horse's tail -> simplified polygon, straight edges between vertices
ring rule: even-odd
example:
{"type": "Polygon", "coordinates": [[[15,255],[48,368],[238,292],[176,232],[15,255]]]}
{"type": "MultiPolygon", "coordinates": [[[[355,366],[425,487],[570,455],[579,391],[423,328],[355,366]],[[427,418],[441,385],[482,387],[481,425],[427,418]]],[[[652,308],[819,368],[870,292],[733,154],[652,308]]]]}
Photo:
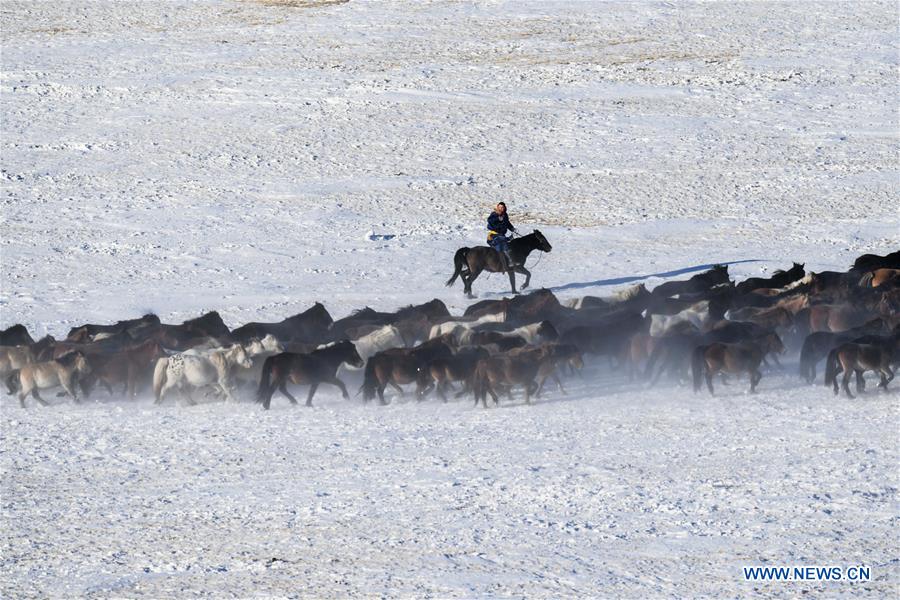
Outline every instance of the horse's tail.
{"type": "Polygon", "coordinates": [[[824,382],[826,386],[834,385],[833,384],[837,376],[838,358],[838,354],[839,348],[834,348],[829,353],[826,360],[825,378],[824,382]]]}
{"type": "Polygon", "coordinates": [[[448,287],[452,286],[458,276],[462,275],[464,270],[467,270],[466,259],[469,248],[461,248],[455,253],[454,260],[455,270],[452,276],[446,283],[448,287]]]}
{"type": "Polygon", "coordinates": [[[11,372],[6,378],[6,384],[9,395],[12,395],[19,391],[21,387],[20,374],[20,370],[16,369],[11,372]]]}
{"type": "Polygon", "coordinates": [[[706,365],[705,353],[708,347],[709,346],[701,345],[694,349],[692,356],[692,364],[693,386],[695,392],[698,392],[702,386],[702,379],[706,365]]]}
{"type": "Polygon", "coordinates": [[[363,381],[361,389],[365,403],[375,398],[378,381],[375,372],[376,366],[376,361],[374,356],[366,362],[363,381]]]}
{"type": "Polygon", "coordinates": [[[153,379],[153,385],[154,397],[158,403],[161,399],[161,395],[162,389],[166,383],[167,377],[168,357],[162,357],[157,360],[154,370],[153,379]]]}
{"type": "Polygon", "coordinates": [[[275,387],[274,383],[271,379],[272,371],[274,367],[274,356],[269,356],[264,360],[259,387],[257,393],[257,401],[263,404],[266,409],[269,406],[275,387]]]}

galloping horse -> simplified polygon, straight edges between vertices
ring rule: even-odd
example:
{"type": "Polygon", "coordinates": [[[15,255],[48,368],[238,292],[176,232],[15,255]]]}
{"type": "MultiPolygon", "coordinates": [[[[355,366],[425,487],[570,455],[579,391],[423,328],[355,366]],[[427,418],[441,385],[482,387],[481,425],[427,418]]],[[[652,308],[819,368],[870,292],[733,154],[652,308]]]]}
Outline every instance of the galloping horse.
{"type": "Polygon", "coordinates": [[[531,273],[524,267],[527,258],[532,251],[539,250],[549,253],[553,248],[542,233],[534,229],[533,233],[516,238],[509,242],[509,252],[511,259],[510,269],[506,268],[499,252],[489,246],[466,247],[458,249],[454,257],[455,271],[446,284],[448,287],[453,285],[457,277],[461,277],[464,284],[464,292],[469,298],[473,298],[472,289],[472,283],[483,271],[494,272],[508,272],[512,293],[517,294],[515,279],[515,272],[521,273],[527,277],[521,288],[526,289],[530,282],[531,273]]]}

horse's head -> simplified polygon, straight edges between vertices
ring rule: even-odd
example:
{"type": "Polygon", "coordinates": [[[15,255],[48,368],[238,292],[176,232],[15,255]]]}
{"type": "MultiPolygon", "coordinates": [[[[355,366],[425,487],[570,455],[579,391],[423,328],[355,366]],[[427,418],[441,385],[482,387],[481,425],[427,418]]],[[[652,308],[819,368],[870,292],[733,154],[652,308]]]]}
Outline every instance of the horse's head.
{"type": "Polygon", "coordinates": [[[247,369],[252,367],[252,360],[250,355],[244,347],[240,344],[236,344],[228,353],[231,362],[244,368],[247,369]]]}
{"type": "Polygon", "coordinates": [[[260,354],[265,351],[265,349],[261,340],[257,338],[253,338],[247,342],[244,346],[245,352],[251,355],[256,355],[260,354]]]}
{"type": "Polygon", "coordinates": [[[87,374],[91,372],[91,367],[87,358],[79,349],[71,353],[71,362],[73,369],[83,374],[87,374]]]}
{"type": "Polygon", "coordinates": [[[728,270],[728,266],[723,264],[715,265],[707,272],[711,279],[716,282],[723,283],[729,281],[728,270]]]}
{"type": "Polygon", "coordinates": [[[540,324],[537,330],[537,334],[543,339],[547,341],[554,341],[558,339],[559,335],[556,329],[550,321],[543,320],[540,324]]]}
{"type": "Polygon", "coordinates": [[[445,303],[439,299],[435,298],[424,305],[426,315],[431,318],[438,317],[449,316],[450,312],[447,308],[445,303]]]}
{"type": "Polygon", "coordinates": [[[535,229],[532,235],[534,235],[536,239],[537,243],[537,248],[544,252],[550,252],[552,249],[552,247],[543,234],[539,230],[535,229]]]}
{"type": "Polygon", "coordinates": [[[332,317],[323,304],[315,301],[314,305],[303,314],[307,316],[312,317],[322,322],[327,326],[329,326],[334,322],[332,317]]]}
{"type": "Polygon", "coordinates": [[[269,352],[283,352],[284,348],[280,341],[276,337],[270,333],[260,340],[260,343],[264,351],[269,352]]]}
{"type": "Polygon", "coordinates": [[[772,352],[780,354],[784,354],[786,350],[780,337],[775,333],[773,332],[766,335],[765,340],[765,345],[768,352],[772,352]]]}
{"type": "Polygon", "coordinates": [[[361,368],[365,366],[365,362],[359,354],[354,344],[348,340],[344,340],[336,344],[342,348],[343,361],[355,368],[361,368]]]}

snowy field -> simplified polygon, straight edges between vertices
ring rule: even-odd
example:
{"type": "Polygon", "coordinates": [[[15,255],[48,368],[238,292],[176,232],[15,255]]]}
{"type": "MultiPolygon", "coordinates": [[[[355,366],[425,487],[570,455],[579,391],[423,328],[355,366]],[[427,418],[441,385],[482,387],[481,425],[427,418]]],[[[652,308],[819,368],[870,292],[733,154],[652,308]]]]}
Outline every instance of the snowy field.
{"type": "MultiPolygon", "coordinates": [[[[897,4],[893,2],[386,2],[309,0],[56,2],[4,0],[0,5],[0,207],[0,329],[21,321],[36,337],[86,322],[107,323],[153,311],[172,323],[217,309],[229,325],[283,319],[321,300],[336,319],[365,304],[382,311],[439,297],[457,314],[468,306],[460,287],[445,289],[456,247],[483,243],[485,215],[501,199],[521,230],[541,229],[555,248],[535,265],[533,282],[567,298],[608,294],[635,280],[652,285],[712,263],[729,261],[734,278],[770,273],[796,260],[812,271],[846,269],[857,254],[900,249],[897,4]]],[[[0,597],[486,597],[685,597],[895,595],[900,591],[898,393],[868,394],[852,402],[799,382],[789,358],[786,373],[766,373],[756,396],[737,380],[712,398],[678,387],[647,390],[596,364],[534,406],[506,402],[499,410],[396,400],[389,407],[364,406],[323,388],[313,409],[293,408],[280,398],[266,414],[250,403],[159,407],[103,397],[78,407],[61,398],[48,410],[2,397],[0,597]],[[742,565],[871,565],[872,582],[744,583],[742,565]]],[[[496,275],[475,281],[476,295],[499,298],[506,282],[496,275]]]]}

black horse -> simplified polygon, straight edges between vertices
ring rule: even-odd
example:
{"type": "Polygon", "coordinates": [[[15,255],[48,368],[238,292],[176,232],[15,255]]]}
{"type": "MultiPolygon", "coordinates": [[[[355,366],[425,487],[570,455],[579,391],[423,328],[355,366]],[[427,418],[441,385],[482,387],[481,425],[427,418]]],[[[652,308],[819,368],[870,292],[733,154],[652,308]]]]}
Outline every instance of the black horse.
{"type": "Polygon", "coordinates": [[[664,297],[671,297],[677,294],[694,293],[707,291],[715,286],[729,282],[728,269],[727,265],[716,265],[707,271],[697,274],[686,280],[672,281],[663,283],[654,288],[651,292],[655,298],[664,297]]]}
{"type": "Polygon", "coordinates": [[[515,282],[515,272],[521,273],[527,277],[521,288],[526,289],[530,282],[531,273],[524,267],[527,258],[532,251],[539,250],[549,253],[553,248],[542,233],[535,229],[533,233],[516,238],[509,242],[509,253],[511,260],[511,264],[508,269],[505,264],[505,260],[497,250],[487,246],[468,247],[460,248],[454,256],[455,271],[446,284],[448,287],[453,285],[457,277],[461,277],[464,284],[464,292],[472,299],[472,283],[483,271],[494,272],[508,272],[512,293],[517,294],[515,282]]]}

